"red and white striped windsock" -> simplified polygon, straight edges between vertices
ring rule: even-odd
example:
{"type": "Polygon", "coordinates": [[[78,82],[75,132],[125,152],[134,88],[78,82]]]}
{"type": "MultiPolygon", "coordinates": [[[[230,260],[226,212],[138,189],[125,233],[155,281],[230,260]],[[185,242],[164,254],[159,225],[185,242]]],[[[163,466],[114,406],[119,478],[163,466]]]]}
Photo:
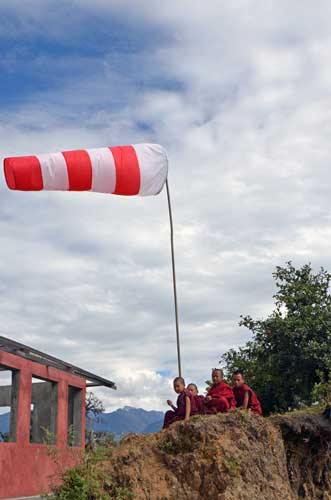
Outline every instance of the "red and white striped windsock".
{"type": "Polygon", "coordinates": [[[11,189],[27,191],[50,190],[87,191],[130,196],[135,195],[147,196],[158,194],[162,189],[167,178],[168,166],[167,155],[163,147],[157,144],[139,144],[135,145],[122,146],[70,151],[59,153],[43,154],[28,156],[5,158],[4,163],[4,169],[7,186],[11,189]]]}

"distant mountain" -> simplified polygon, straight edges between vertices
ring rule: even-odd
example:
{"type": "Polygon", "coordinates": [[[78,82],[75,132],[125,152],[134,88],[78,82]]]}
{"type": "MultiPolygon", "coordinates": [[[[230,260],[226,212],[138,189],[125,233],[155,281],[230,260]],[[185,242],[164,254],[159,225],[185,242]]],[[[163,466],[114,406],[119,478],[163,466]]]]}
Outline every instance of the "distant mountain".
{"type": "Polygon", "coordinates": [[[118,439],[125,434],[130,432],[146,434],[152,432],[156,432],[162,428],[163,420],[163,413],[159,411],[147,411],[143,409],[126,406],[125,407],[109,413],[104,413],[99,417],[98,421],[90,421],[87,418],[87,427],[92,429],[97,432],[113,432],[118,439]]]}
{"type": "MultiPolygon", "coordinates": [[[[143,409],[126,406],[125,407],[112,412],[102,414],[97,421],[87,418],[87,428],[93,429],[96,432],[111,432],[115,434],[116,439],[121,438],[124,434],[131,433],[139,433],[146,434],[159,431],[162,427],[163,423],[163,413],[159,411],[147,411],[143,409]]],[[[4,433],[9,431],[9,413],[0,414],[0,432],[4,433]]]]}

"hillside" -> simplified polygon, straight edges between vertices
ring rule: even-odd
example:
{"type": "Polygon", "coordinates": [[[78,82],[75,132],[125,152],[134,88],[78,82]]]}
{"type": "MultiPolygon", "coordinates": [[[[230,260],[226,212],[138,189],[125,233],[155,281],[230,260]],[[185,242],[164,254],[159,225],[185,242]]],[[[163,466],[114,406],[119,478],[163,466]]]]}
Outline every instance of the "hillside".
{"type": "Polygon", "coordinates": [[[134,500],[264,500],[268,499],[283,500],[292,500],[303,498],[310,500],[323,499],[331,499],[331,464],[329,447],[331,443],[331,425],[329,420],[320,415],[298,414],[290,416],[279,416],[266,419],[238,411],[222,415],[192,418],[188,424],[178,423],[164,431],[146,436],[138,435],[127,435],[112,454],[111,459],[99,465],[106,477],[111,476],[113,486],[124,487],[132,492],[134,500]]]}

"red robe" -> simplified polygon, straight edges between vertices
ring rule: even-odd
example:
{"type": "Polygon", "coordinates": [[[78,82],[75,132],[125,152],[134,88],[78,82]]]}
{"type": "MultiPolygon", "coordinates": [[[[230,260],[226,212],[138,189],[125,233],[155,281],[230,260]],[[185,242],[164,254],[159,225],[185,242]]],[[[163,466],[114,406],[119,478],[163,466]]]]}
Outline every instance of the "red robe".
{"type": "Polygon", "coordinates": [[[249,391],[249,398],[248,409],[249,409],[254,413],[260,415],[262,415],[262,408],[260,403],[255,393],[248,385],[244,384],[242,386],[238,387],[234,387],[233,390],[236,399],[236,403],[237,407],[242,407],[244,402],[244,400],[245,392],[249,391]]]}
{"type": "Polygon", "coordinates": [[[190,397],[191,406],[190,417],[199,413],[196,406],[194,397],[191,392],[185,389],[182,393],[180,393],[177,399],[177,406],[176,410],[169,410],[165,413],[164,420],[163,428],[167,427],[174,422],[181,420],[184,420],[186,412],[186,396],[190,397]]]}
{"type": "Polygon", "coordinates": [[[223,413],[227,412],[230,408],[235,408],[236,402],[232,388],[227,384],[223,380],[218,384],[213,386],[208,390],[207,395],[213,398],[209,401],[205,401],[206,413],[210,414],[222,412],[223,413]]]}
{"type": "Polygon", "coordinates": [[[195,403],[197,410],[198,414],[205,414],[205,407],[204,396],[200,395],[195,395],[197,396],[194,396],[195,403]]]}

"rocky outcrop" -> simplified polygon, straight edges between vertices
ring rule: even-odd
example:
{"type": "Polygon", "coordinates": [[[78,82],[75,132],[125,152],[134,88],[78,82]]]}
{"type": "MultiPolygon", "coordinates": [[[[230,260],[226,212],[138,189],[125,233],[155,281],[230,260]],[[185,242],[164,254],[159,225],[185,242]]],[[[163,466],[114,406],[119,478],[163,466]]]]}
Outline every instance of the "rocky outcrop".
{"type": "Polygon", "coordinates": [[[286,454],[286,461],[288,476],[291,486],[296,498],[331,500],[331,423],[329,419],[324,417],[320,414],[308,414],[303,412],[292,415],[272,417],[269,420],[281,430],[284,445],[286,454]]]}
{"type": "Polygon", "coordinates": [[[180,422],[161,432],[146,436],[131,434],[124,438],[119,447],[115,449],[111,460],[103,464],[104,471],[110,474],[114,483],[132,490],[134,500],[265,500],[269,499],[282,500],[292,500],[300,498],[313,499],[331,499],[331,475],[329,449],[331,438],[331,423],[322,416],[306,415],[280,416],[267,419],[237,410],[227,414],[192,418],[187,424],[180,422]]]}

